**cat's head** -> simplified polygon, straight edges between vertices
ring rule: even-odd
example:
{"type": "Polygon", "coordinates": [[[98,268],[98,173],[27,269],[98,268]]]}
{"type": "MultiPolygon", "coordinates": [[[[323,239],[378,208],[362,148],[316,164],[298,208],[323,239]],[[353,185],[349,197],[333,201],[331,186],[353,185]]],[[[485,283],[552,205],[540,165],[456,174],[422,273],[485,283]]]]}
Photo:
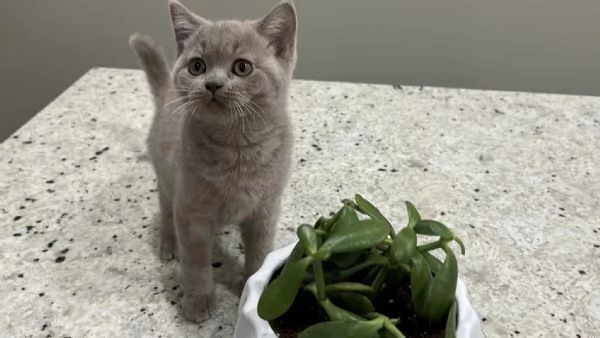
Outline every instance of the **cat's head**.
{"type": "Polygon", "coordinates": [[[265,16],[259,20],[236,21],[210,21],[191,12],[177,0],[170,0],[170,10],[177,48],[177,58],[173,70],[174,90],[190,107],[195,108],[202,114],[214,117],[241,113],[249,115],[262,113],[264,118],[265,110],[275,107],[285,99],[289,82],[295,67],[296,55],[296,37],[297,23],[295,10],[291,2],[283,2],[276,6],[265,16]]]}

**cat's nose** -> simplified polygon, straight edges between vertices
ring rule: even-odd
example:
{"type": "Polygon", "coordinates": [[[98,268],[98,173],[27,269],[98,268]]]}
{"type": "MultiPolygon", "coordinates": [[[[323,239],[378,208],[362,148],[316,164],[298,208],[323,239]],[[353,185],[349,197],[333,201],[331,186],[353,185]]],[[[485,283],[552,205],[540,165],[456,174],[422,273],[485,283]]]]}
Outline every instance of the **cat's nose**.
{"type": "Polygon", "coordinates": [[[215,82],[208,82],[206,83],[205,84],[205,88],[209,91],[214,95],[215,95],[216,91],[222,88],[223,86],[222,84],[215,82]]]}

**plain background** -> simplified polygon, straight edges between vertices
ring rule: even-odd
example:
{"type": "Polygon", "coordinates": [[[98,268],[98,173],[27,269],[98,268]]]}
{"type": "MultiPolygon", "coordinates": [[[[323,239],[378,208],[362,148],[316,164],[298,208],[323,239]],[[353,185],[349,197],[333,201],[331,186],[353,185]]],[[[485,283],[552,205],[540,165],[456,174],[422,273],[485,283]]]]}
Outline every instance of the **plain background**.
{"type": "MultiPolygon", "coordinates": [[[[600,95],[600,1],[592,0],[295,0],[299,18],[299,61],[295,77],[303,79],[330,80],[408,85],[425,85],[472,88],[600,95]]],[[[169,51],[174,48],[166,0],[0,0],[0,140],[5,138],[34,115],[90,68],[100,66],[137,68],[137,62],[127,43],[129,34],[138,31],[151,35],[169,51]]],[[[277,0],[182,0],[190,9],[210,19],[243,17],[257,18],[265,14],[277,0]]]]}

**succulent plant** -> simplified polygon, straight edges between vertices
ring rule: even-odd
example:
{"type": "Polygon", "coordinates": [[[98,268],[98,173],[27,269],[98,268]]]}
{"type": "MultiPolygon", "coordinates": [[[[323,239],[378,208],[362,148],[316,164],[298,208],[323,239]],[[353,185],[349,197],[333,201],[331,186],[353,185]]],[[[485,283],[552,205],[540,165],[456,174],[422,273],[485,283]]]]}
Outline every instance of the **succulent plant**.
{"type": "Polygon", "coordinates": [[[371,203],[357,194],[354,200],[345,199],[341,208],[330,218],[320,217],[314,225],[302,224],[297,229],[298,242],[277,277],[272,280],[261,295],[258,306],[258,314],[263,320],[272,321],[283,315],[292,305],[298,293],[303,290],[313,294],[320,307],[325,311],[329,320],[310,326],[300,333],[299,338],[339,337],[373,338],[380,337],[393,338],[405,337],[396,324],[404,318],[389,318],[374,307],[373,300],[388,283],[397,283],[401,280],[409,283],[413,308],[417,316],[429,322],[445,323],[445,337],[455,337],[457,304],[455,298],[458,274],[458,265],[456,257],[449,245],[453,241],[459,245],[462,255],[465,251],[463,243],[447,226],[435,220],[423,219],[413,204],[407,201],[408,224],[397,233],[383,214],[371,203]],[[417,245],[417,235],[439,237],[435,241],[421,245],[417,245]],[[431,252],[440,248],[445,254],[443,261],[434,256],[431,252]]]}

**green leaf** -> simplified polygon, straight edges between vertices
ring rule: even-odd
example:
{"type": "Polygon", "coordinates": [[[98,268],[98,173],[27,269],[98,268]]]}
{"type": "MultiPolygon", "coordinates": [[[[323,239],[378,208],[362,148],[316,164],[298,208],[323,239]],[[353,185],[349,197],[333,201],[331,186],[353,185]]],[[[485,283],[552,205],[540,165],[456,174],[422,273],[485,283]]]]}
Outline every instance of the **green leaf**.
{"type": "Polygon", "coordinates": [[[389,222],[385,217],[374,205],[364,198],[359,194],[356,194],[355,197],[356,202],[359,211],[367,215],[373,219],[383,221],[389,223],[389,222]]]}
{"type": "Polygon", "coordinates": [[[296,261],[300,260],[304,255],[305,252],[303,247],[299,241],[294,247],[291,252],[290,255],[284,265],[283,270],[287,269],[289,264],[296,261]]]}
{"type": "Polygon", "coordinates": [[[374,205],[360,195],[360,194],[356,194],[355,197],[356,203],[360,212],[367,215],[373,219],[378,220],[384,222],[388,225],[390,231],[390,235],[393,239],[395,236],[395,232],[391,224],[383,214],[374,205]]]}
{"type": "Polygon", "coordinates": [[[396,338],[392,333],[386,330],[381,330],[379,333],[379,338],[396,338]]]}
{"type": "Polygon", "coordinates": [[[302,259],[292,262],[283,269],[279,276],[268,285],[264,290],[259,300],[258,307],[258,313],[261,318],[268,321],[273,320],[281,316],[287,311],[294,301],[301,284],[306,268],[312,263],[313,258],[309,256],[302,259]]]}
{"type": "Polygon", "coordinates": [[[346,224],[337,224],[319,250],[329,251],[332,253],[341,253],[359,251],[369,248],[383,241],[388,236],[388,226],[383,222],[376,220],[362,220],[346,224]]]}
{"type": "Polygon", "coordinates": [[[397,264],[405,263],[410,261],[416,250],[417,239],[416,234],[412,228],[406,227],[401,230],[396,237],[393,242],[391,248],[391,253],[392,257],[397,264]]]}
{"type": "Polygon", "coordinates": [[[428,252],[423,252],[422,254],[427,262],[428,266],[429,265],[430,269],[434,275],[437,275],[441,269],[443,264],[439,259],[428,252]]]}
{"type": "Polygon", "coordinates": [[[328,296],[331,300],[345,309],[350,311],[359,315],[364,315],[375,311],[374,307],[372,303],[369,298],[362,294],[354,292],[336,292],[328,296]]]}
{"type": "Polygon", "coordinates": [[[426,309],[427,307],[427,318],[432,321],[437,321],[443,319],[447,314],[455,299],[455,295],[458,275],[458,262],[452,250],[444,248],[446,252],[446,257],[440,270],[433,279],[430,286],[430,290],[428,291],[426,309]]]}
{"type": "Polygon", "coordinates": [[[432,236],[439,236],[445,240],[450,240],[454,239],[454,235],[452,231],[448,227],[441,223],[437,221],[431,220],[421,220],[415,225],[414,229],[417,234],[432,236]]]}
{"type": "Polygon", "coordinates": [[[319,229],[319,230],[323,228],[324,227],[327,220],[325,217],[321,216],[315,223],[314,225],[314,229],[319,229]]]}
{"type": "Polygon", "coordinates": [[[465,247],[462,241],[459,237],[455,236],[454,235],[454,240],[459,246],[461,250],[461,254],[464,255],[465,255],[465,247]]]}
{"type": "Polygon", "coordinates": [[[457,236],[445,225],[437,221],[431,220],[420,220],[415,227],[415,233],[419,234],[431,236],[440,236],[444,241],[448,241],[452,240],[456,241],[459,246],[461,250],[461,254],[465,255],[465,247],[461,239],[457,236]]]}
{"type": "Polygon", "coordinates": [[[319,301],[317,286],[314,282],[304,287],[304,289],[312,293],[315,297],[319,303],[322,308],[324,309],[331,321],[344,321],[348,320],[353,321],[360,321],[365,319],[360,316],[337,306],[330,301],[328,297],[323,300],[319,301]]]}
{"type": "Polygon", "coordinates": [[[353,251],[355,252],[341,253],[331,255],[329,259],[327,260],[332,262],[339,268],[343,268],[341,269],[347,268],[353,265],[358,259],[362,254],[362,252],[360,251],[353,251]]]}
{"type": "Polygon", "coordinates": [[[326,286],[326,292],[328,295],[332,293],[339,292],[357,292],[368,295],[371,295],[375,292],[371,286],[365,284],[353,282],[340,282],[331,284],[326,286]]]}
{"type": "Polygon", "coordinates": [[[348,206],[355,210],[358,210],[358,208],[357,204],[353,201],[349,199],[343,199],[341,202],[346,206],[348,206]]]}
{"type": "MultiPolygon", "coordinates": [[[[320,306],[324,309],[331,321],[360,321],[365,319],[360,316],[337,306],[333,303],[327,298],[319,302],[320,306]]],[[[306,286],[305,289],[311,292],[315,297],[318,301],[318,293],[316,285],[313,283],[306,286]]]]}
{"type": "Polygon", "coordinates": [[[330,235],[336,232],[344,232],[352,228],[352,226],[358,222],[359,220],[358,216],[353,208],[345,204],[340,210],[334,219],[333,226],[332,224],[330,235]]]}
{"type": "Polygon", "coordinates": [[[456,330],[457,320],[456,322],[457,315],[456,317],[457,309],[457,303],[455,299],[449,311],[445,329],[444,338],[456,338],[456,330]]]}
{"type": "Polygon", "coordinates": [[[405,338],[404,334],[402,333],[390,319],[386,317],[384,321],[384,327],[391,335],[389,336],[396,338],[405,338]]]}
{"type": "Polygon", "coordinates": [[[427,318],[427,299],[432,277],[430,269],[424,257],[418,252],[413,257],[412,261],[411,278],[411,293],[413,305],[416,313],[423,318],[427,318]]]}
{"type": "Polygon", "coordinates": [[[382,325],[381,320],[376,319],[371,321],[362,321],[358,322],[352,321],[338,321],[322,322],[309,327],[298,335],[299,338],[331,338],[335,337],[356,338],[377,338],[379,337],[377,332],[381,329],[382,325]]]}
{"type": "Polygon", "coordinates": [[[332,218],[328,219],[321,217],[323,220],[322,230],[329,232],[336,222],[337,222],[344,211],[345,206],[343,206],[334,214],[332,218]]]}
{"type": "Polygon", "coordinates": [[[350,268],[343,270],[337,270],[337,269],[325,274],[326,281],[329,281],[347,278],[360,271],[366,268],[373,266],[389,266],[390,264],[388,258],[379,254],[371,254],[363,261],[355,265],[350,268]]]}
{"type": "Polygon", "coordinates": [[[411,203],[411,202],[407,201],[405,202],[407,209],[407,211],[409,219],[407,227],[412,228],[414,228],[421,219],[421,217],[415,206],[411,203]]]}
{"type": "Polygon", "coordinates": [[[317,236],[313,227],[306,224],[302,224],[297,230],[297,234],[300,242],[304,248],[309,254],[314,255],[317,251],[317,236]]]}
{"type": "Polygon", "coordinates": [[[379,293],[384,285],[384,284],[387,279],[389,269],[388,269],[384,267],[380,268],[372,283],[372,286],[376,293],[379,293]]]}

